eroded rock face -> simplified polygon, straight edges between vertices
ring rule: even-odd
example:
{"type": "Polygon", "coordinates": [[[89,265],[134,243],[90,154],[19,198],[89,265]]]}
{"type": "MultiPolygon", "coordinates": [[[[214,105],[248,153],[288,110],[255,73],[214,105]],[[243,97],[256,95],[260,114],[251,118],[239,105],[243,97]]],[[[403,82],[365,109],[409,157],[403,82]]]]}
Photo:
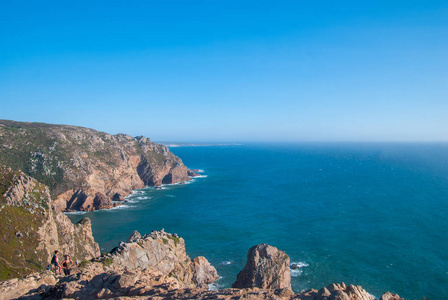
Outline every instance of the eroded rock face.
{"type": "Polygon", "coordinates": [[[208,284],[210,284],[214,282],[219,278],[218,274],[216,270],[208,261],[205,257],[201,256],[193,259],[193,282],[195,282],[196,283],[198,287],[204,288],[208,288],[208,284]]]}
{"type": "Polygon", "coordinates": [[[243,270],[237,275],[237,279],[232,286],[234,288],[249,288],[256,287],[264,289],[287,289],[291,290],[290,275],[290,270],[289,266],[290,260],[286,253],[272,246],[265,244],[257,245],[249,249],[247,256],[247,262],[243,270]]]}
{"type": "Polygon", "coordinates": [[[55,207],[59,210],[80,210],[87,211],[114,207],[113,201],[123,201],[125,196],[131,193],[133,189],[142,188],[147,185],[159,185],[163,183],[172,183],[189,180],[188,170],[179,158],[169,151],[167,147],[154,143],[150,139],[143,137],[133,137],[123,134],[111,135],[91,129],[73,126],[44,124],[45,123],[28,123],[0,120],[0,163],[10,167],[15,170],[22,170],[28,175],[49,187],[52,197],[55,201],[55,207]]]}
{"type": "Polygon", "coordinates": [[[405,299],[401,297],[397,294],[389,293],[391,292],[387,292],[385,293],[381,296],[380,300],[405,300],[405,299]]]}
{"type": "Polygon", "coordinates": [[[176,279],[180,287],[205,287],[210,283],[214,282],[218,277],[216,269],[203,257],[199,257],[192,261],[186,253],[184,240],[176,235],[172,235],[163,231],[154,231],[150,234],[140,237],[138,232],[134,231],[128,239],[129,243],[122,243],[116,248],[112,254],[113,264],[116,267],[130,270],[141,269],[149,269],[159,272],[164,275],[168,275],[176,279]]]}
{"type": "MultiPolygon", "coordinates": [[[[13,299],[22,296],[26,299],[107,299],[111,298],[124,299],[219,299],[290,300],[294,299],[307,300],[370,300],[374,299],[362,287],[343,284],[332,284],[320,290],[311,290],[295,295],[289,287],[281,288],[268,288],[262,289],[257,287],[232,289],[210,290],[203,288],[217,277],[216,271],[204,257],[197,257],[192,262],[185,252],[183,239],[162,230],[142,237],[137,231],[133,232],[129,238],[130,243],[123,243],[112,253],[87,263],[80,267],[72,269],[72,275],[63,277],[56,277],[50,272],[44,272],[40,274],[33,274],[23,279],[14,279],[6,281],[0,283],[0,299],[13,299]]],[[[274,247],[263,245],[258,246],[263,246],[253,253],[263,253],[266,249],[266,254],[259,255],[265,259],[273,259],[278,262],[282,261],[283,253],[274,247]]],[[[387,293],[380,299],[403,299],[396,295],[387,293]]],[[[276,268],[262,268],[268,273],[276,268]]],[[[259,265],[268,266],[269,262],[264,262],[259,265]]]]}
{"type": "Polygon", "coordinates": [[[309,300],[325,300],[329,299],[336,300],[375,300],[375,298],[366,291],[360,286],[349,285],[347,286],[343,283],[339,284],[331,284],[326,287],[322,288],[318,291],[313,289],[309,290],[297,295],[294,299],[309,300]]]}
{"type": "Polygon", "coordinates": [[[17,172],[0,165],[0,218],[2,225],[0,232],[0,250],[1,258],[0,263],[1,275],[0,279],[4,279],[23,276],[34,271],[42,271],[49,264],[54,251],[59,250],[61,254],[70,254],[73,259],[85,260],[100,255],[98,244],[93,239],[90,220],[85,218],[75,225],[62,213],[53,210],[49,191],[47,187],[21,172],[17,172]]]}

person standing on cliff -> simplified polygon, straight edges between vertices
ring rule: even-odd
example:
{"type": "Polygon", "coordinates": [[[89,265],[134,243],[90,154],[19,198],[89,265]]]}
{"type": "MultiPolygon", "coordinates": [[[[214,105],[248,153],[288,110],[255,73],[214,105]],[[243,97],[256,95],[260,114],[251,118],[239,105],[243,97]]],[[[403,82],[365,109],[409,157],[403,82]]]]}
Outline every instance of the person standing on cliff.
{"type": "Polygon", "coordinates": [[[57,250],[56,249],[52,258],[51,263],[54,267],[55,274],[61,274],[61,267],[59,263],[58,257],[57,255],[59,251],[57,250]]]}
{"type": "Polygon", "coordinates": [[[65,255],[65,259],[62,264],[62,266],[64,273],[66,276],[70,275],[70,269],[73,264],[73,262],[70,258],[69,255],[65,255]]]}

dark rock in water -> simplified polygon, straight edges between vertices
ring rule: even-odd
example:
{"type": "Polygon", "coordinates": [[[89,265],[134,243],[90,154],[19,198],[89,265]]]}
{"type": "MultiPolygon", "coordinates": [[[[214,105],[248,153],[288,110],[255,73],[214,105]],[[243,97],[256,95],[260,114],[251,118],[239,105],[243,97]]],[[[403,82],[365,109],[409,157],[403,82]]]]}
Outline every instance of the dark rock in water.
{"type": "Polygon", "coordinates": [[[95,198],[93,200],[93,208],[94,210],[105,209],[113,207],[113,205],[111,199],[105,195],[99,192],[95,194],[95,198]]]}
{"type": "Polygon", "coordinates": [[[290,265],[290,269],[300,269],[300,266],[295,263],[293,263],[290,265]]]}
{"type": "Polygon", "coordinates": [[[199,174],[195,173],[199,170],[188,170],[187,172],[188,176],[193,177],[199,176],[199,174]]]}
{"type": "Polygon", "coordinates": [[[257,245],[249,249],[247,256],[247,262],[243,270],[237,275],[237,279],[232,286],[234,288],[251,288],[256,287],[264,289],[287,289],[291,290],[290,275],[290,270],[289,266],[290,260],[286,253],[272,246],[265,244],[257,245]]]}
{"type": "Polygon", "coordinates": [[[112,198],[112,201],[126,201],[126,200],[121,194],[117,193],[115,193],[112,198]]]}

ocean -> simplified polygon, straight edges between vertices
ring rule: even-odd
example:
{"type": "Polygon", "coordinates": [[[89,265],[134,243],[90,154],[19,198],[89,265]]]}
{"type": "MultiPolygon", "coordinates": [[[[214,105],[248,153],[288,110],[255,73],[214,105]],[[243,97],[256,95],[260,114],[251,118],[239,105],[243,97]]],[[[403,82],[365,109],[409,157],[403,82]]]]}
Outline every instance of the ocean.
{"type": "Polygon", "coordinates": [[[143,234],[163,228],[184,238],[189,257],[204,256],[217,268],[220,277],[214,288],[229,288],[245,263],[248,249],[253,245],[265,243],[275,246],[289,255],[291,262],[299,264],[302,268],[292,271],[292,288],[296,292],[312,288],[318,289],[333,282],[360,285],[377,298],[388,290],[408,299],[448,299],[448,144],[375,143],[300,143],[296,144],[256,144],[183,147],[171,147],[171,151],[178,155],[189,168],[201,170],[201,176],[186,184],[164,185],[162,189],[147,188],[134,191],[127,205],[110,210],[68,215],[74,223],[84,217],[92,219],[94,236],[104,253],[109,251],[136,230],[143,234]]]}

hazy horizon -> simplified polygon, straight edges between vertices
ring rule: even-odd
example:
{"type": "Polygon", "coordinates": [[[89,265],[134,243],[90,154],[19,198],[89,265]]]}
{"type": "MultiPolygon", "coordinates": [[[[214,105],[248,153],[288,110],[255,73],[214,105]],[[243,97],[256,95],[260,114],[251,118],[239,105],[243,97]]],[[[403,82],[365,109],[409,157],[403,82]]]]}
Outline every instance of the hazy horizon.
{"type": "Polygon", "coordinates": [[[113,134],[122,132],[133,136],[144,135],[155,141],[252,142],[448,142],[448,1],[342,1],[335,3],[331,1],[221,1],[211,2],[195,1],[154,1],[131,3],[120,1],[78,1],[74,3],[54,1],[5,1],[0,4],[0,119],[65,124],[87,127],[113,134]]]}

